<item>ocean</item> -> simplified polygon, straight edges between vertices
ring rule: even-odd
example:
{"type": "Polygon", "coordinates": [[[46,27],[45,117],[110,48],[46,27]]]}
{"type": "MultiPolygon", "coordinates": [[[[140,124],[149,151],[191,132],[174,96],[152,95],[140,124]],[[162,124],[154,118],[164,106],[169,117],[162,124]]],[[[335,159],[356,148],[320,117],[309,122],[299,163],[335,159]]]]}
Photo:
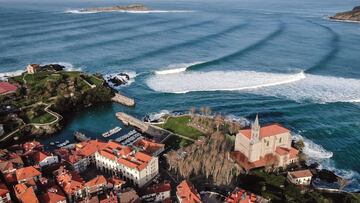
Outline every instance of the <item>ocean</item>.
{"type": "Polygon", "coordinates": [[[349,191],[360,191],[360,24],[329,21],[327,17],[341,11],[351,10],[358,1],[316,0],[293,1],[283,0],[263,0],[211,1],[191,0],[172,1],[160,0],[140,2],[155,10],[147,12],[79,13],[80,8],[133,4],[135,1],[66,0],[59,2],[40,0],[14,0],[10,1],[0,0],[0,77],[21,71],[30,63],[61,63],[70,69],[101,73],[105,75],[123,72],[129,73],[133,76],[131,84],[118,89],[125,94],[136,99],[137,105],[134,109],[115,104],[110,104],[92,107],[77,113],[67,124],[64,130],[52,137],[42,139],[42,142],[73,140],[73,132],[79,130],[94,138],[104,139],[100,134],[121,124],[115,117],[115,112],[124,111],[141,118],[147,114],[155,115],[165,112],[186,112],[191,107],[208,106],[215,112],[237,119],[245,119],[252,121],[257,113],[262,124],[277,122],[292,130],[294,137],[305,139],[305,152],[309,157],[309,162],[319,162],[321,167],[332,170],[352,182],[345,188],[349,191]]]}

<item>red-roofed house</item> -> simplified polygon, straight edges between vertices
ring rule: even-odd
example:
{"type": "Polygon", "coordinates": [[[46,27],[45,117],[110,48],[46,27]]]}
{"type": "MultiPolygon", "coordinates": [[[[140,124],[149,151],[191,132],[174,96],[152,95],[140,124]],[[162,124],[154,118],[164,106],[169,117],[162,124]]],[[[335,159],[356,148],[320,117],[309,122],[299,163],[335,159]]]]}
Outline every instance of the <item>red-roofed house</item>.
{"type": "Polygon", "coordinates": [[[288,180],[292,183],[296,185],[301,185],[306,186],[310,185],[312,177],[313,176],[310,170],[306,169],[307,170],[302,170],[298,171],[288,172],[287,177],[288,180]]]}
{"type": "Polygon", "coordinates": [[[24,183],[28,182],[33,183],[31,182],[36,181],[40,179],[41,177],[41,172],[34,167],[33,166],[29,166],[27,167],[21,168],[17,170],[16,171],[16,178],[19,184],[20,183],[24,183]]]}
{"type": "Polygon", "coordinates": [[[66,198],[65,196],[58,186],[54,187],[49,188],[47,192],[42,195],[41,199],[43,203],[66,203],[66,198]]]}
{"type": "Polygon", "coordinates": [[[164,151],[164,149],[165,145],[163,144],[157,143],[147,139],[140,139],[134,143],[133,146],[153,156],[157,156],[164,151]]]}
{"type": "Polygon", "coordinates": [[[12,93],[17,92],[15,91],[19,88],[18,87],[14,85],[7,82],[0,82],[0,95],[3,95],[12,93]]]}
{"type": "Polygon", "coordinates": [[[111,186],[115,192],[116,191],[121,190],[123,185],[127,182],[125,181],[115,177],[111,177],[113,178],[108,179],[108,181],[111,185],[111,186]]]}
{"type": "Polygon", "coordinates": [[[257,202],[257,197],[255,194],[251,193],[239,188],[235,188],[235,189],[227,198],[226,196],[225,202],[228,203],[253,203],[257,202]]]}
{"type": "Polygon", "coordinates": [[[85,183],[85,187],[88,194],[92,194],[96,193],[97,194],[101,194],[105,191],[107,186],[107,182],[104,176],[102,175],[100,175],[85,183]]]}
{"type": "Polygon", "coordinates": [[[0,203],[7,203],[11,202],[11,199],[9,190],[5,184],[1,183],[0,184],[0,203]]]}
{"type": "Polygon", "coordinates": [[[20,183],[15,186],[14,185],[14,189],[16,196],[20,203],[39,203],[37,196],[35,194],[33,187],[27,187],[24,183],[20,183]]]}
{"type": "Polygon", "coordinates": [[[48,154],[42,151],[38,151],[34,153],[33,153],[31,157],[35,165],[39,165],[41,169],[42,168],[46,166],[50,166],[51,165],[59,162],[58,157],[59,156],[53,156],[55,155],[48,154]]]}
{"type": "Polygon", "coordinates": [[[191,183],[186,180],[185,180],[181,182],[177,187],[176,195],[179,202],[182,203],[200,203],[202,202],[199,194],[195,188],[191,183]]]}
{"type": "Polygon", "coordinates": [[[252,125],[251,129],[240,130],[236,136],[235,145],[235,152],[232,153],[232,158],[242,167],[246,170],[250,170],[254,168],[264,167],[268,166],[275,167],[284,167],[291,163],[297,162],[298,158],[298,150],[291,147],[292,137],[289,130],[285,128],[278,124],[274,124],[262,127],[260,127],[258,117],[257,115],[255,121],[252,125]]]}
{"type": "Polygon", "coordinates": [[[59,169],[53,172],[56,177],[57,182],[66,194],[69,201],[72,202],[75,200],[81,199],[86,196],[86,192],[84,186],[84,182],[80,175],[74,171],[71,172],[67,170],[62,167],[59,168],[59,169]]]}
{"type": "Polygon", "coordinates": [[[163,183],[157,184],[147,187],[145,190],[142,194],[141,199],[146,202],[165,202],[171,200],[171,193],[170,195],[171,190],[171,186],[169,182],[167,182],[163,183]]]}

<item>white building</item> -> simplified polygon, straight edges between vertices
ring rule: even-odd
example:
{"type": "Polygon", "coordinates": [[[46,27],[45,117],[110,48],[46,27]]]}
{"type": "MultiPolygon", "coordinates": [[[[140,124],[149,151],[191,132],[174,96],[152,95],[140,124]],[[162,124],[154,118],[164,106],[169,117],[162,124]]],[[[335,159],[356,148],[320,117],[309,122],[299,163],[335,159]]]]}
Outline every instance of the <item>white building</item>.
{"type": "Polygon", "coordinates": [[[306,169],[307,170],[302,170],[298,171],[288,172],[287,177],[288,180],[292,183],[296,185],[300,185],[307,186],[311,184],[311,180],[313,175],[312,174],[310,170],[306,169]]]}
{"type": "Polygon", "coordinates": [[[256,116],[255,122],[252,124],[251,129],[240,130],[236,136],[235,143],[235,151],[232,155],[234,160],[247,170],[254,168],[262,167],[267,166],[280,167],[284,167],[291,163],[297,162],[298,158],[298,150],[291,147],[292,137],[289,130],[285,128],[278,124],[274,124],[262,127],[260,127],[258,116],[256,116]]]}
{"type": "Polygon", "coordinates": [[[58,156],[56,156],[49,154],[49,155],[41,151],[34,153],[32,157],[33,157],[34,162],[40,166],[40,168],[42,168],[46,166],[50,166],[51,165],[59,162],[58,156]]]}
{"type": "Polygon", "coordinates": [[[107,171],[114,174],[119,176],[127,181],[131,182],[139,187],[143,186],[155,177],[158,173],[158,157],[153,157],[149,155],[142,152],[136,152],[131,148],[127,146],[122,146],[121,144],[110,141],[105,148],[95,153],[95,157],[96,165],[99,170],[107,171]]]}
{"type": "Polygon", "coordinates": [[[171,187],[170,183],[163,183],[159,184],[153,185],[145,189],[144,193],[142,194],[141,199],[146,202],[163,202],[171,199],[171,187]]]}

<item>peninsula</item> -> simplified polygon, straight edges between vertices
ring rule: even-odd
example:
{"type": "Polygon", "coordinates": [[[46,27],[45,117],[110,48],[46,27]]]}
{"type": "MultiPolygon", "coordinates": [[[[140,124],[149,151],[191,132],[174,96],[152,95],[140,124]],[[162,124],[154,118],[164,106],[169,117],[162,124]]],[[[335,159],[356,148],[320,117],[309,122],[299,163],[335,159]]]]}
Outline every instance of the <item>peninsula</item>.
{"type": "Polygon", "coordinates": [[[133,5],[124,6],[120,6],[104,7],[88,8],[80,9],[79,12],[112,12],[121,11],[147,11],[150,9],[141,4],[131,4],[133,5]]]}
{"type": "Polygon", "coordinates": [[[358,7],[354,7],[353,10],[344,12],[337,13],[335,16],[331,16],[330,19],[344,21],[353,21],[360,22],[360,6],[356,6],[358,7]]]}
{"type": "Polygon", "coordinates": [[[90,74],[79,71],[66,71],[64,66],[57,64],[40,65],[36,64],[29,64],[25,72],[18,76],[10,77],[5,81],[1,82],[1,89],[7,90],[0,93],[0,121],[3,132],[0,138],[0,142],[12,139],[26,138],[26,135],[36,136],[53,134],[61,129],[65,119],[75,111],[80,110],[84,108],[102,103],[114,101],[125,105],[132,106],[136,103],[131,99],[119,94],[109,86],[106,80],[99,74],[90,74]]]}

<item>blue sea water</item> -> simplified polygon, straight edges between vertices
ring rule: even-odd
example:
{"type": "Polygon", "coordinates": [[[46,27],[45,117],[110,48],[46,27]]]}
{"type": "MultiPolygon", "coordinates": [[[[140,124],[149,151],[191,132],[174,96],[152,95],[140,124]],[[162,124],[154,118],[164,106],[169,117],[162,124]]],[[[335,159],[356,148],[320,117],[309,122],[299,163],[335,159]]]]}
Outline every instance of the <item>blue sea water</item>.
{"type": "Polygon", "coordinates": [[[6,1],[0,0],[0,68],[1,76],[24,69],[28,63],[65,63],[69,67],[106,74],[125,72],[136,74],[133,83],[119,90],[125,94],[135,98],[137,102],[136,108],[129,108],[114,104],[92,107],[76,114],[63,131],[56,136],[43,140],[46,144],[50,141],[72,139],[72,133],[76,130],[81,130],[93,137],[101,138],[100,133],[120,124],[113,114],[118,111],[125,111],[141,118],[148,113],[158,113],[164,110],[186,112],[190,107],[210,106],[214,111],[237,118],[253,119],[258,112],[262,123],[278,122],[291,129],[296,138],[302,137],[306,142],[305,150],[311,161],[319,162],[321,167],[333,170],[340,175],[351,180],[348,190],[360,190],[360,24],[329,21],[326,17],[337,12],[348,10],[357,5],[358,1],[314,0],[295,1],[281,0],[270,0],[205,1],[197,0],[167,1],[154,1],[146,0],[141,2],[157,11],[148,13],[96,13],[80,14],[75,11],[80,8],[129,4],[134,1],[66,0],[59,2],[40,0],[29,1],[19,0],[6,1]]]}

